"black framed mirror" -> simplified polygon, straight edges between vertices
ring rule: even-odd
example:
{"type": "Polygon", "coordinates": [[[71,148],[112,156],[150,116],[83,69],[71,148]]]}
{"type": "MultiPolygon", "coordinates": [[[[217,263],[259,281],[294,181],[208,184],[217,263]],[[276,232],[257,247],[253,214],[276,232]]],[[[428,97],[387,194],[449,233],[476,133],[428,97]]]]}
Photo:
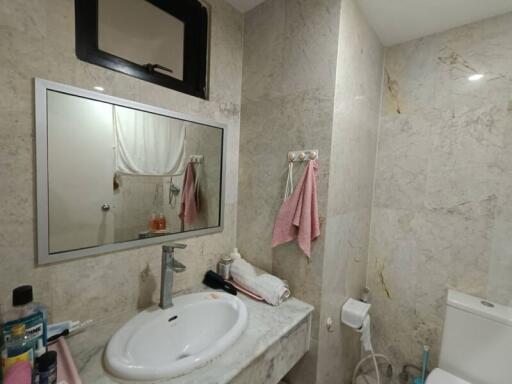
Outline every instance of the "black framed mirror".
{"type": "Polygon", "coordinates": [[[208,96],[207,82],[208,48],[208,10],[199,0],[75,0],[76,44],[76,55],[81,60],[120,72],[156,84],[204,99],[208,96]]]}

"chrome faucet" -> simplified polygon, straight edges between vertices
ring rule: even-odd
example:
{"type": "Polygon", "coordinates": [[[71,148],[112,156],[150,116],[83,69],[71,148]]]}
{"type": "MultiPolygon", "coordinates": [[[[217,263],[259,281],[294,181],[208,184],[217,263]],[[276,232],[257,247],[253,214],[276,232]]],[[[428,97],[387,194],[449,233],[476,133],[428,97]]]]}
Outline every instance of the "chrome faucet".
{"type": "Polygon", "coordinates": [[[186,248],[187,244],[174,243],[162,245],[161,282],[160,299],[159,307],[163,309],[167,309],[173,305],[172,300],[173,272],[182,272],[186,270],[186,266],[175,259],[174,254],[176,248],[182,249],[186,248]]]}

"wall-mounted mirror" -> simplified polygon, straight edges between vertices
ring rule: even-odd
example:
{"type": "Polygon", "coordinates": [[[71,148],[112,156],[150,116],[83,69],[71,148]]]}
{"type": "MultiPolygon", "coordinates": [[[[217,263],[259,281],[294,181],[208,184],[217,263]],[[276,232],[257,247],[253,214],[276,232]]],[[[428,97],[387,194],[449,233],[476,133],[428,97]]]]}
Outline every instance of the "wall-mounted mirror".
{"type": "Polygon", "coordinates": [[[37,201],[38,225],[38,262],[42,264],[221,231],[223,222],[223,189],[225,138],[224,125],[151,106],[57,83],[36,79],[37,201]]]}

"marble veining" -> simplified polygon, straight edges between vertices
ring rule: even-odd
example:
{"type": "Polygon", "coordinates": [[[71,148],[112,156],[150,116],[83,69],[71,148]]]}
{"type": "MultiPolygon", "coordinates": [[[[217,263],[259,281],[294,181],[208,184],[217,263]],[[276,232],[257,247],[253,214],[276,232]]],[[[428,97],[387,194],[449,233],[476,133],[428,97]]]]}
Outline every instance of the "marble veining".
{"type": "Polygon", "coordinates": [[[222,0],[209,1],[211,12],[211,46],[209,84],[210,100],[203,100],[78,60],[75,53],[74,18],[74,2],[69,0],[44,0],[33,2],[15,0],[0,2],[0,116],[0,196],[0,257],[2,264],[0,271],[0,305],[8,304],[11,290],[19,284],[33,284],[36,300],[48,304],[52,322],[70,319],[101,319],[125,310],[145,307],[158,299],[160,279],[160,246],[153,246],[108,254],[41,267],[35,266],[35,237],[34,92],[33,78],[38,77],[87,89],[101,84],[107,94],[218,121],[228,125],[225,227],[223,233],[187,240],[189,247],[179,257],[187,267],[187,272],[176,277],[175,286],[178,291],[200,282],[205,271],[213,267],[221,254],[229,251],[235,244],[235,232],[238,173],[238,153],[241,95],[243,36],[243,16],[222,0]]]}
{"type": "Polygon", "coordinates": [[[360,346],[359,335],[339,323],[340,306],[350,297],[358,298],[365,287],[374,172],[382,85],[384,49],[354,0],[343,0],[341,4],[336,81],[334,104],[328,198],[328,211],[326,223],[320,322],[317,383],[327,384],[350,383],[353,371],[360,356],[360,346]],[[329,332],[324,325],[329,317],[334,321],[334,325],[329,332]]]}
{"type": "MultiPolygon", "coordinates": [[[[321,233],[325,231],[330,162],[340,7],[340,0],[315,1],[305,0],[268,0],[245,14],[244,37],[244,50],[240,145],[240,164],[237,242],[243,256],[252,263],[288,281],[295,297],[315,306],[316,310],[312,317],[312,338],[310,351],[286,379],[291,383],[313,383],[316,375],[320,301],[324,247],[324,236],[313,243],[311,262],[305,257],[294,243],[283,245],[272,250],[270,244],[275,215],[282,202],[287,170],[287,151],[314,148],[319,150],[321,160],[318,181],[318,202],[321,233]]],[[[297,164],[294,172],[299,176],[303,165],[297,164]]]]}
{"type": "Polygon", "coordinates": [[[511,142],[512,115],[509,107],[512,93],[512,13],[388,48],[385,61],[385,80],[377,156],[369,254],[368,283],[373,292],[374,345],[377,352],[388,354],[399,369],[404,362],[419,363],[422,343],[433,346],[433,365],[437,364],[444,313],[447,287],[451,287],[505,304],[511,304],[512,286],[509,279],[512,274],[510,230],[512,221],[511,142]],[[479,81],[469,81],[468,77],[478,72],[485,76],[479,81]]]}
{"type": "MultiPolygon", "coordinates": [[[[342,329],[338,321],[340,304],[350,295],[357,296],[365,281],[376,142],[380,104],[383,48],[354,1],[268,0],[246,14],[244,37],[245,46],[242,97],[238,223],[237,239],[242,253],[248,260],[288,281],[295,296],[315,306],[312,321],[311,350],[286,377],[288,383],[338,383],[341,370],[349,375],[359,354],[358,339],[349,331],[342,329]],[[293,242],[271,250],[270,242],[275,215],[282,201],[287,168],[286,155],[287,151],[302,148],[318,148],[320,155],[320,172],[318,180],[318,192],[321,235],[314,245],[310,264],[293,242]],[[333,334],[327,332],[324,325],[328,317],[334,319],[333,334]]],[[[299,175],[302,168],[299,164],[294,170],[299,175]]]]}
{"type": "MultiPolygon", "coordinates": [[[[310,318],[313,307],[305,303],[293,298],[276,307],[253,300],[241,294],[237,296],[246,304],[249,314],[249,324],[247,329],[231,348],[206,365],[183,376],[171,379],[162,379],[157,383],[180,384],[202,384],[249,383],[243,378],[252,377],[256,373],[264,373],[263,381],[256,379],[254,383],[278,382],[283,376],[309,348],[310,318]],[[247,368],[249,375],[243,373],[247,368]]],[[[102,366],[103,350],[108,340],[119,327],[136,314],[135,310],[120,313],[95,324],[82,333],[67,339],[83,383],[98,384],[131,383],[128,381],[118,380],[105,372],[102,366]]],[[[209,290],[209,288],[202,286],[182,293],[209,290]]]]}

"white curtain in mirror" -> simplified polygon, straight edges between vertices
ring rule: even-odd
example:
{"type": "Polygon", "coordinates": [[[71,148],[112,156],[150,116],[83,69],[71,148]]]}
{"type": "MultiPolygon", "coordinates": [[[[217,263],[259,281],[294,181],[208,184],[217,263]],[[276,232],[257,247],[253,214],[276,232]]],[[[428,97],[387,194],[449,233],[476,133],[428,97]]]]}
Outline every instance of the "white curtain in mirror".
{"type": "Polygon", "coordinates": [[[185,150],[186,130],[183,121],[172,119],[167,117],[118,106],[113,106],[116,143],[115,153],[116,157],[116,173],[132,175],[150,175],[161,176],[182,174],[185,167],[185,150]]]}

